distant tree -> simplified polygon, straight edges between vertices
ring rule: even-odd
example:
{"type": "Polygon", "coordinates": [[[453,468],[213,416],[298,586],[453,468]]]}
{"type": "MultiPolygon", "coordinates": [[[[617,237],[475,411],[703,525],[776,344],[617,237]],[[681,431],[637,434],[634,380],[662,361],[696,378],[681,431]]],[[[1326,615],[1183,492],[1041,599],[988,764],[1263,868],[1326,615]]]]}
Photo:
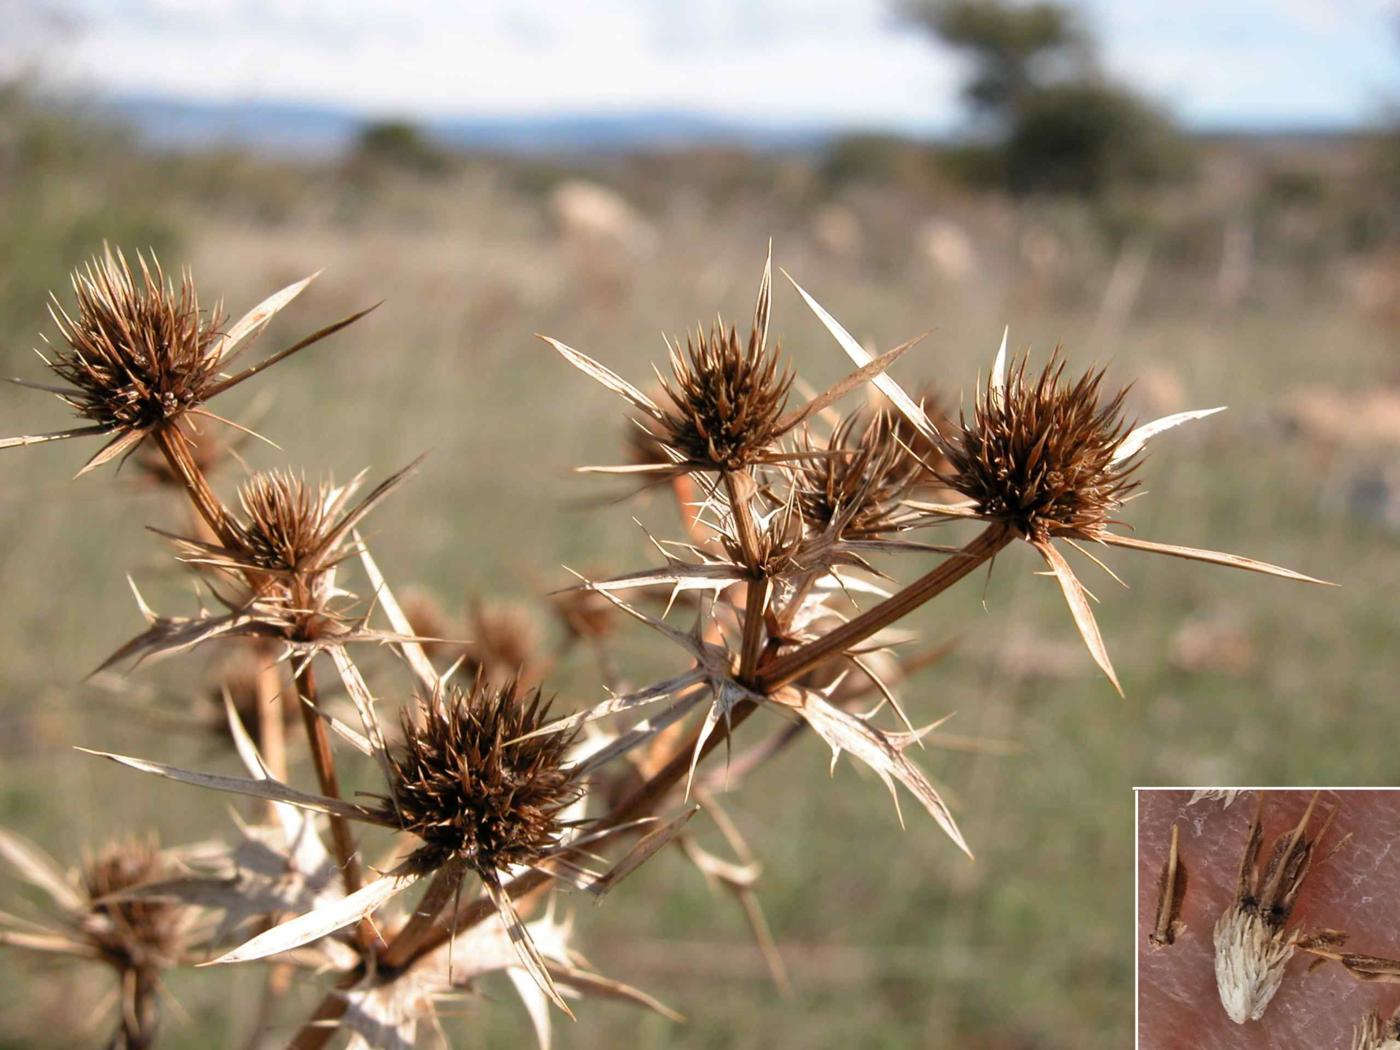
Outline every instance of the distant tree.
{"type": "Polygon", "coordinates": [[[359,132],[352,154],[352,161],[404,168],[424,174],[438,174],[448,167],[449,154],[417,125],[409,121],[393,119],[368,123],[359,132]]]}
{"type": "Polygon", "coordinates": [[[961,170],[980,174],[997,173],[1008,189],[1020,193],[1046,192],[1094,195],[1123,182],[1153,182],[1182,169],[1186,151],[1167,114],[1127,88],[1108,79],[1098,67],[1094,38],[1071,7],[1051,0],[904,0],[899,9],[903,16],[945,44],[969,55],[974,67],[963,93],[974,114],[983,122],[988,138],[982,162],[970,163],[966,150],[957,155],[961,170]]]}

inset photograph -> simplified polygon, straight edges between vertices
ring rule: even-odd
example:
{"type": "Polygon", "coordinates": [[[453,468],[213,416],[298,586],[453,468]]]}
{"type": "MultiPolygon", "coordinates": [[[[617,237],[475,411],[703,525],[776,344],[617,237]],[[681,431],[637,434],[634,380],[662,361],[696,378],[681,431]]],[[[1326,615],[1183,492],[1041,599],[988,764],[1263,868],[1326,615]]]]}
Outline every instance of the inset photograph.
{"type": "Polygon", "coordinates": [[[1400,1046],[1400,849],[1400,791],[1384,789],[1138,789],[1137,803],[1138,1050],[1248,1050],[1300,1046],[1346,1050],[1394,1050],[1400,1046]]]}

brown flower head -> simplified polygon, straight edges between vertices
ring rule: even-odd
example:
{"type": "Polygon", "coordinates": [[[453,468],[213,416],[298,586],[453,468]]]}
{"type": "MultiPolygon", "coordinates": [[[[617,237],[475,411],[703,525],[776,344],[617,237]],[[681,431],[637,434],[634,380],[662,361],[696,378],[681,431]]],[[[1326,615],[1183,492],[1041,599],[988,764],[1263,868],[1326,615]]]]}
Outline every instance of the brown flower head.
{"type": "Polygon", "coordinates": [[[146,430],[205,401],[219,374],[220,309],[202,315],[189,273],[183,273],[178,292],[157,263],[138,256],[139,276],[133,274],[123,255],[109,251],[73,274],[77,318],[70,316],[54,298],[52,314],[66,345],[57,349],[49,367],[75,389],[62,396],[80,415],[110,430],[146,430]]]}
{"type": "Polygon", "coordinates": [[[239,498],[246,520],[239,530],[245,562],[249,567],[280,574],[295,574],[320,565],[318,557],[332,533],[333,519],[328,513],[332,493],[326,484],[308,485],[304,478],[287,471],[272,471],[253,475],[240,489],[239,498]]]}
{"type": "Polygon", "coordinates": [[[120,970],[154,971],[174,965],[179,961],[186,927],[184,907],[170,902],[141,899],[107,900],[125,891],[172,876],[175,872],[152,841],[134,838],[109,844],[86,863],[81,874],[83,889],[91,904],[89,912],[77,919],[84,937],[106,962],[120,970]]]}
{"type": "Polygon", "coordinates": [[[1024,537],[1039,541],[1058,535],[1096,540],[1135,483],[1129,478],[1134,466],[1115,457],[1129,430],[1123,418],[1124,391],[1103,397],[1103,371],[1090,371],[1072,383],[1065,380],[1065,366],[1057,350],[1037,377],[1027,377],[1027,359],[1014,362],[1003,384],[995,373],[977,399],[971,424],[961,417],[947,444],[948,471],[940,479],[973,502],[980,516],[1007,524],[1024,537]]]}
{"type": "Polygon", "coordinates": [[[170,433],[181,418],[193,414],[219,419],[202,407],[206,401],[358,320],[368,309],[327,326],[252,365],[230,375],[228,365],[313,278],[309,277],[273,294],[224,330],[221,306],[202,312],[190,274],[183,273],[178,290],[156,261],[138,256],[138,273],[134,273],[121,252],[108,249],[71,276],[77,302],[72,316],[55,298],[50,310],[63,341],[45,361],[64,386],[15,381],[56,395],[91,424],[61,431],[0,439],[0,449],[93,435],[107,435],[111,440],[84,466],[84,472],[130,451],[151,432],[170,433]]]}
{"type": "Polygon", "coordinates": [[[753,322],[747,341],[741,340],[736,329],[717,322],[707,334],[702,326],[687,336],[683,350],[678,340],[667,340],[672,374],[669,380],[661,377],[661,394],[655,399],[593,359],[549,336],[540,337],[574,366],[627,401],[639,414],[640,432],[631,439],[632,464],[626,467],[586,469],[664,478],[707,469],[732,476],[759,464],[790,461],[793,454],[776,446],[780,438],[819,411],[878,376],[909,349],[911,342],[872,359],[866,354],[859,369],[790,412],[787,407],[795,376],[785,365],[776,342],[770,349],[768,336],[771,310],[771,254],[761,281],[753,322]]]}
{"type": "Polygon", "coordinates": [[[401,827],[424,841],[412,859],[419,870],[431,870],[456,857],[489,879],[512,866],[531,862],[557,843],[566,827],[560,813],[580,796],[581,788],[564,762],[574,734],[552,733],[519,740],[546,724],[548,709],[538,690],[524,692],[514,683],[494,688],[480,675],[468,691],[452,687],[437,697],[419,700],[416,712],[405,709],[401,721],[404,743],[391,758],[393,800],[401,827]]]}
{"type": "Polygon", "coordinates": [[[660,427],[664,443],[678,452],[690,464],[721,471],[741,470],[758,461],[784,432],[785,410],[794,375],[782,365],[780,348],[765,346],[766,332],[755,326],[745,344],[732,326],[725,329],[715,324],[707,335],[702,328],[687,336],[684,355],[676,339],[671,348],[672,380],[663,384],[660,427]]]}
{"type": "Polygon", "coordinates": [[[874,539],[896,527],[904,499],[908,497],[924,469],[906,447],[897,440],[895,424],[888,413],[881,411],[870,417],[861,412],[851,414],[839,424],[823,448],[807,442],[808,451],[828,453],[802,460],[796,472],[797,500],[803,519],[817,533],[834,527],[844,539],[874,539]]]}

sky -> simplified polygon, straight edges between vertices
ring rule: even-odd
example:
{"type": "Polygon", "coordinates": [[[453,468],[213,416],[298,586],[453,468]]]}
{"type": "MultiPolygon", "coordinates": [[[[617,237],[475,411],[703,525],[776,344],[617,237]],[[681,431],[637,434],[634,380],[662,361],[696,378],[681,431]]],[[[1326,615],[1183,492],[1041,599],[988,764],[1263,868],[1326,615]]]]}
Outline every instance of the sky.
{"type": "MultiPolygon", "coordinates": [[[[52,77],[101,92],[198,100],[323,103],[375,116],[431,117],[681,110],[759,124],[860,125],[916,132],[956,131],[962,118],[957,89],[966,70],[958,58],[892,16],[890,0],[46,0],[66,4],[73,35],[45,49],[43,65],[52,77]]],[[[1166,103],[1188,124],[1198,127],[1351,126],[1375,117],[1386,99],[1400,99],[1400,0],[1088,0],[1080,4],[1102,43],[1104,64],[1119,77],[1166,103]]],[[[0,16],[7,6],[45,0],[0,0],[0,16]]]]}

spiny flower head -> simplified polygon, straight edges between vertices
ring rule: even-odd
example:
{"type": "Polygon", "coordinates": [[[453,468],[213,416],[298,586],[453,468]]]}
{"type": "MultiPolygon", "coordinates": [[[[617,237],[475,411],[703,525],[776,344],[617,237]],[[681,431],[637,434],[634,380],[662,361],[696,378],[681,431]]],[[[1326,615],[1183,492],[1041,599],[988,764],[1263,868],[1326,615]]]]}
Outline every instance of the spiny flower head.
{"type": "Polygon", "coordinates": [[[304,478],[289,471],[280,470],[255,474],[241,487],[238,496],[246,519],[239,529],[242,551],[248,566],[276,573],[299,573],[323,549],[335,523],[329,511],[332,500],[330,488],[326,484],[309,485],[304,478]]]}
{"type": "Polygon", "coordinates": [[[1028,377],[1025,357],[1013,364],[1004,384],[994,375],[977,399],[970,425],[962,416],[946,450],[949,465],[941,480],[972,501],[981,517],[1007,523],[1025,537],[1038,541],[1059,535],[1096,539],[1136,483],[1129,479],[1133,466],[1114,457],[1128,432],[1123,416],[1124,389],[1108,398],[1102,397],[1103,371],[1090,371],[1071,383],[1064,378],[1065,365],[1057,351],[1037,377],[1028,377]]]}
{"type": "Polygon", "coordinates": [[[672,380],[664,383],[659,426],[664,443],[678,452],[689,463],[720,471],[739,471],[758,461],[784,432],[782,423],[794,375],[782,365],[780,348],[767,349],[764,329],[756,325],[745,345],[732,326],[726,329],[717,324],[706,334],[702,328],[687,337],[683,355],[676,340],[671,347],[672,380]]]}
{"type": "Polygon", "coordinates": [[[861,412],[853,413],[840,423],[823,448],[814,448],[809,441],[807,450],[828,453],[804,459],[796,470],[797,500],[803,518],[813,530],[821,532],[835,525],[844,539],[872,539],[893,528],[902,503],[919,479],[923,467],[897,438],[895,424],[888,413],[881,411],[870,417],[861,412]]]}
{"type": "Polygon", "coordinates": [[[202,315],[190,276],[183,273],[178,293],[157,262],[138,257],[139,275],[133,273],[123,255],[109,251],[73,274],[77,317],[71,317],[55,299],[51,312],[67,346],[57,348],[50,366],[53,372],[74,387],[63,398],[81,415],[110,430],[143,431],[178,416],[203,402],[217,383],[220,365],[220,310],[202,315]]]}
{"type": "Polygon", "coordinates": [[[470,689],[449,688],[436,697],[419,699],[416,712],[406,709],[400,718],[404,744],[390,757],[393,797],[401,827],[424,841],[412,859],[421,870],[431,870],[456,857],[490,878],[497,871],[534,860],[557,843],[566,826],[560,815],[582,792],[565,760],[574,735],[556,732],[519,740],[546,724],[548,709],[538,690],[522,691],[514,682],[495,688],[479,675],[470,689]]]}
{"type": "Polygon", "coordinates": [[[81,876],[84,892],[92,903],[89,912],[78,919],[85,939],[112,965],[120,969],[151,970],[173,965],[179,957],[185,926],[185,911],[180,905],[163,901],[140,899],[106,900],[111,896],[175,874],[154,843],[139,838],[109,844],[84,865],[81,876]]]}

